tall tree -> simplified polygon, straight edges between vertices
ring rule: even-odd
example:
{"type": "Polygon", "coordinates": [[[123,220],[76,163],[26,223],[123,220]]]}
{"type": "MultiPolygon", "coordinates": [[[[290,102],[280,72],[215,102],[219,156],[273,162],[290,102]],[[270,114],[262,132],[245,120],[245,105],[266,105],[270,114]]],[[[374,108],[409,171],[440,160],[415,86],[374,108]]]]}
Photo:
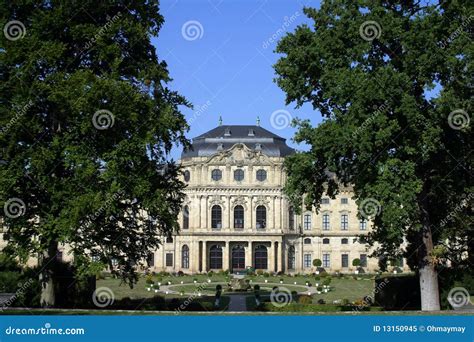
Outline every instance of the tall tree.
{"type": "Polygon", "coordinates": [[[160,236],[169,234],[177,228],[176,218],[182,204],[184,184],[178,179],[180,169],[168,155],[174,144],[189,145],[184,135],[188,128],[179,106],[188,106],[187,100],[166,86],[170,79],[166,63],[160,60],[150,39],[158,34],[164,20],[159,11],[158,1],[36,1],[23,2],[2,1],[0,7],[3,34],[0,39],[0,148],[0,201],[2,218],[6,226],[9,251],[20,257],[39,255],[43,288],[42,305],[54,306],[57,254],[59,244],[69,244],[80,272],[85,272],[99,265],[107,265],[131,285],[137,280],[136,269],[160,243],[160,236]]]}
{"type": "MultiPolygon", "coordinates": [[[[472,219],[469,202],[472,198],[472,125],[469,121],[472,112],[473,36],[473,3],[468,1],[433,1],[335,0],[323,2],[319,9],[305,8],[304,12],[313,22],[312,27],[303,24],[280,40],[276,52],[283,54],[275,66],[278,84],[286,93],[287,103],[295,102],[297,107],[309,102],[321,115],[324,121],[314,128],[309,121],[295,120],[299,128],[294,140],[309,144],[309,151],[296,154],[286,161],[289,177],[286,190],[294,204],[305,202],[318,208],[321,196],[326,191],[333,197],[337,192],[337,184],[327,171],[335,172],[337,182],[353,185],[361,217],[371,217],[374,226],[367,243],[376,247],[374,255],[387,261],[404,255],[419,275],[423,311],[440,309],[437,270],[440,248],[444,244],[466,250],[472,245],[472,219]],[[408,242],[407,249],[400,246],[408,242]]],[[[459,264],[469,268],[466,258],[458,258],[459,264]]]]}

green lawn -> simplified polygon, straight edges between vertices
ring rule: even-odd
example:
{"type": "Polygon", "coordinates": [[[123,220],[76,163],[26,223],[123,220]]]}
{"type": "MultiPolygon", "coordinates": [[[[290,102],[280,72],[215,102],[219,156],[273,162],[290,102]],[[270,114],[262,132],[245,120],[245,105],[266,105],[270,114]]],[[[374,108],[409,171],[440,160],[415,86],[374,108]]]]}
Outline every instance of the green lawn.
{"type": "MultiPolygon", "coordinates": [[[[199,284],[188,284],[173,286],[170,287],[171,290],[179,292],[190,293],[198,292],[209,295],[214,295],[216,290],[215,289],[217,283],[213,283],[200,286],[199,284]]],[[[279,286],[284,287],[291,291],[295,291],[300,292],[306,291],[307,287],[284,284],[261,284],[260,282],[259,286],[262,294],[267,293],[267,294],[271,293],[273,286],[279,286]]],[[[253,290],[239,292],[237,291],[232,291],[227,289],[227,285],[225,283],[221,283],[223,290],[223,294],[230,293],[249,294],[253,294],[253,290]]]]}

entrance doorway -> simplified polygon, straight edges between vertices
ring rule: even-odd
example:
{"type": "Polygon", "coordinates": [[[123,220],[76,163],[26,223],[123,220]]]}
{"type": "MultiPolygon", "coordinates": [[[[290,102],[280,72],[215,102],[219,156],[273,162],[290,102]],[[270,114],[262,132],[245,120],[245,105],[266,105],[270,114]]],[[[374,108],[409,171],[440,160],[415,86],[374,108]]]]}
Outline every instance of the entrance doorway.
{"type": "Polygon", "coordinates": [[[237,245],[232,248],[232,272],[234,273],[237,271],[243,271],[245,268],[245,252],[244,247],[240,245],[237,245]]]}

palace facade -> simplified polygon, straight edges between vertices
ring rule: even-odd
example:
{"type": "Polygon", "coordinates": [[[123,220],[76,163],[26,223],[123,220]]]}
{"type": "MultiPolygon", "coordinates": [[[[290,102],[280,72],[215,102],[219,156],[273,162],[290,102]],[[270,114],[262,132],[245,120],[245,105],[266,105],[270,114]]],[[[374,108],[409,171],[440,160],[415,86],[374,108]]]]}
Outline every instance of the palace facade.
{"type": "Polygon", "coordinates": [[[298,273],[314,272],[313,259],[320,259],[326,271],[352,272],[357,269],[351,265],[354,259],[360,259],[362,268],[369,273],[378,269],[378,260],[367,256],[372,252],[362,243],[358,242],[357,236],[367,234],[371,228],[370,222],[358,220],[358,210],[350,188],[342,188],[335,199],[323,198],[320,211],[305,211],[298,215],[294,211],[283,191],[286,178],[283,160],[295,151],[287,145],[285,139],[259,126],[221,125],[192,140],[192,149],[183,152],[180,161],[184,169],[184,180],[187,184],[185,204],[180,219],[181,229],[179,234],[164,240],[163,246],[155,252],[151,265],[154,270],[159,271],[194,273],[215,270],[241,271],[248,267],[273,272],[298,273]]]}

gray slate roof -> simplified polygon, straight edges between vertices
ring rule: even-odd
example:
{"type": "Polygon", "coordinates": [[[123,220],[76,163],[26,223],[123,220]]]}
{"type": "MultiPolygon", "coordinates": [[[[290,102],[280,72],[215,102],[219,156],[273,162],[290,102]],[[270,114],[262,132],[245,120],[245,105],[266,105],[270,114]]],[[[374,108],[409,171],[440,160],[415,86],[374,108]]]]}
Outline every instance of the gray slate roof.
{"type": "Polygon", "coordinates": [[[244,144],[249,148],[253,150],[259,149],[268,156],[273,157],[283,157],[292,154],[296,151],[287,145],[285,139],[259,126],[253,125],[221,125],[193,139],[192,145],[192,149],[182,152],[181,159],[204,156],[206,157],[211,156],[217,153],[221,150],[225,150],[230,148],[235,144],[240,143],[244,144]]]}

